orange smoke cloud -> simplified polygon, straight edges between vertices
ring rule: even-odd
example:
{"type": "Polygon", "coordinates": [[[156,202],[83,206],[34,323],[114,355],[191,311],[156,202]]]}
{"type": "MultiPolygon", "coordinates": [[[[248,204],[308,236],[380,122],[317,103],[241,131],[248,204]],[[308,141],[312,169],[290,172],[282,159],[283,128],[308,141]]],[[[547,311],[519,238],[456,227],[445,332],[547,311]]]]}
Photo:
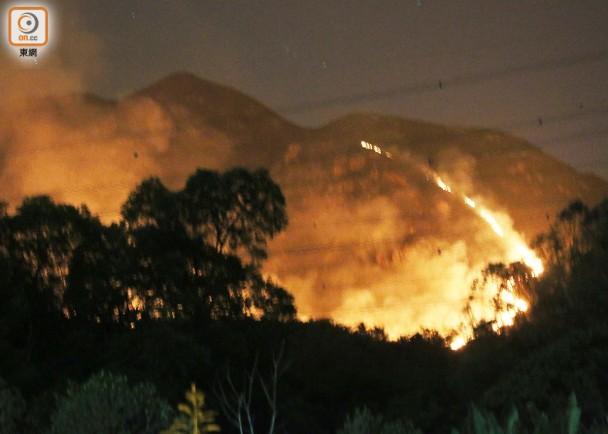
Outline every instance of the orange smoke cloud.
{"type": "MultiPolygon", "coordinates": [[[[289,182],[283,185],[290,205],[291,226],[272,244],[271,257],[265,269],[296,294],[296,301],[303,318],[328,317],[352,326],[361,322],[384,327],[391,338],[416,332],[422,327],[436,329],[445,334],[460,327],[464,318],[463,310],[473,282],[489,262],[522,260],[521,251],[514,252],[512,247],[522,241],[505,213],[486,211],[494,226],[471,210],[474,200],[467,196],[468,201],[453,192],[452,181],[430,176],[427,170],[419,170],[423,163],[413,160],[405,163],[399,154],[362,140],[360,154],[345,154],[326,161],[319,157],[310,165],[290,164],[288,174],[279,173],[279,178],[284,176],[303,184],[312,179],[324,188],[303,191],[289,182]],[[496,225],[508,242],[495,233],[496,225]]],[[[475,185],[467,175],[475,162],[469,157],[459,157],[451,153],[449,165],[463,185],[470,189],[475,185]]],[[[484,310],[482,318],[488,318],[492,312],[484,310]]]]}
{"type": "MultiPolygon", "coordinates": [[[[0,120],[0,178],[6,199],[14,206],[26,195],[46,193],[61,201],[86,204],[106,221],[115,219],[130,190],[145,177],[158,175],[171,187],[177,188],[196,167],[221,169],[240,164],[247,158],[239,149],[264,156],[264,162],[286,193],[290,223],[288,230],[272,242],[265,270],[295,294],[299,312],[308,317],[328,317],[352,325],[362,322],[384,326],[392,339],[427,326],[446,333],[457,326],[462,318],[462,308],[473,280],[486,263],[510,258],[489,227],[471,211],[471,203],[482,198],[468,195],[469,203],[438,188],[421,173],[399,159],[397,151],[378,148],[366,141],[372,152],[352,153],[344,138],[319,136],[307,142],[313,132],[295,133],[269,151],[267,143],[239,140],[229,134],[229,126],[237,130],[266,126],[262,115],[253,127],[249,118],[235,119],[214,118],[215,126],[185,105],[141,95],[114,102],[76,95],[104,68],[89,59],[99,57],[101,47],[97,40],[81,30],[71,29],[81,35],[79,46],[58,44],[56,52],[37,67],[22,68],[11,59],[0,58],[0,92],[3,96],[0,120]],[[322,157],[323,150],[335,149],[335,156],[322,157]],[[46,98],[56,94],[73,96],[46,98]]],[[[437,160],[437,172],[450,175],[443,182],[465,192],[474,191],[469,175],[476,163],[472,158],[448,152],[437,160]]],[[[509,228],[508,216],[494,212],[494,219],[509,228]]],[[[280,120],[273,119],[271,132],[280,131],[280,120]]],[[[65,26],[74,22],[64,17],[65,26]]]]}

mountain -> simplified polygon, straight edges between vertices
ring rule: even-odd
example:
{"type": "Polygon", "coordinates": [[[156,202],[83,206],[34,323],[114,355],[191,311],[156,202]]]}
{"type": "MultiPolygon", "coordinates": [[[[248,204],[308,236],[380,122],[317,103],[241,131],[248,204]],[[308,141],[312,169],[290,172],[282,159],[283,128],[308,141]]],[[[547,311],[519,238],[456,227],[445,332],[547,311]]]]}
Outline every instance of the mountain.
{"type": "Polygon", "coordinates": [[[385,325],[392,336],[424,326],[446,330],[457,325],[470,285],[484,263],[507,259],[505,243],[480,216],[463,202],[464,194],[492,212],[500,224],[528,241],[545,229],[555,213],[577,197],[592,205],[608,195],[608,183],[598,177],[580,173],[523,140],[497,130],[452,127],[376,114],[362,113],[349,115],[314,129],[297,127],[255,100],[231,88],[207,81],[187,73],[176,73],[119,100],[110,101],[90,95],[70,95],[2,109],[0,125],[0,177],[7,199],[14,204],[27,194],[49,193],[59,200],[87,204],[104,219],[115,218],[129,191],[145,176],[158,175],[172,188],[179,188],[196,167],[223,169],[234,166],[267,167],[286,193],[290,227],[273,241],[266,270],[295,294],[302,317],[329,316],[352,324],[363,321],[385,325]],[[451,194],[437,187],[437,175],[453,189],[451,194]],[[381,154],[362,148],[361,140],[383,149],[381,154]]]}
{"type": "Polygon", "coordinates": [[[177,128],[183,127],[190,128],[194,125],[204,128],[212,128],[225,134],[236,147],[243,160],[253,157],[249,164],[254,164],[258,157],[261,161],[279,147],[288,142],[289,138],[301,133],[302,129],[290,123],[255,100],[231,88],[201,79],[191,74],[182,72],[173,74],[133,94],[127,99],[151,98],[171,113],[177,128]],[[269,145],[252,154],[249,148],[257,146],[262,143],[269,145]]]}

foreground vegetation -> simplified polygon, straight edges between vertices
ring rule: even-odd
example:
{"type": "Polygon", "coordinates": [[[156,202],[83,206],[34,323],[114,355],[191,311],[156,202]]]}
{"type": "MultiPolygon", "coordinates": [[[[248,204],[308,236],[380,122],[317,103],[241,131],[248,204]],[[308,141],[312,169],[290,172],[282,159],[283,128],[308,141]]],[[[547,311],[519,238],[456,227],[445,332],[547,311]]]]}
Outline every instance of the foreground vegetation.
{"type": "Polygon", "coordinates": [[[222,174],[201,169],[191,176],[183,191],[169,192],[157,178],[142,182],[125,203],[120,224],[104,225],[85,209],[55,203],[47,197],[27,198],[13,214],[0,208],[0,433],[84,433],[210,432],[218,428],[228,433],[444,433],[457,429],[460,434],[503,433],[605,433],[608,410],[608,200],[591,209],[576,201],[557,216],[550,230],[535,242],[548,270],[537,280],[520,264],[490,264],[488,273],[517,282],[516,289],[533,300],[531,310],[511,328],[495,334],[491,323],[475,323],[475,339],[460,351],[451,352],[442,337],[428,330],[390,343],[381,330],[361,327],[354,331],[327,321],[298,322],[290,293],[260,275],[268,241],[286,226],[285,201],[279,188],[264,171],[234,170],[222,174]]]}

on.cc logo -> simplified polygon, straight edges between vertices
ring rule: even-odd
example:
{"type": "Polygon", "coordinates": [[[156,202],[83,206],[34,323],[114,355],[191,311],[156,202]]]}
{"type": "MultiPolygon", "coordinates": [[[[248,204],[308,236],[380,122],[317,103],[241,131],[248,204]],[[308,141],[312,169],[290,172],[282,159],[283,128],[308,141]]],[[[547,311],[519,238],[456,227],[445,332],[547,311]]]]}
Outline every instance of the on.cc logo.
{"type": "Polygon", "coordinates": [[[14,46],[29,47],[38,47],[47,45],[48,41],[49,27],[49,14],[47,8],[39,6],[21,6],[11,8],[8,15],[9,43],[14,46]]]}

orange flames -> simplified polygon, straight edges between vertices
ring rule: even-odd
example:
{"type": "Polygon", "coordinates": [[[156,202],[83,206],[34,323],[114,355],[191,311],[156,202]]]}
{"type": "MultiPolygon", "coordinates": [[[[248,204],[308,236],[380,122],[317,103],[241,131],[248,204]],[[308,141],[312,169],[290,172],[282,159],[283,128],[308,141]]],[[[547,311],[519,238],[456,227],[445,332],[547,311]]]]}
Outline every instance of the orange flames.
{"type": "MultiPolygon", "coordinates": [[[[523,238],[512,226],[509,219],[498,213],[492,211],[481,205],[479,200],[474,199],[468,195],[459,192],[431,168],[419,167],[427,176],[432,179],[439,188],[449,194],[460,197],[465,205],[469,208],[484,221],[496,235],[506,251],[504,261],[509,262],[521,261],[531,269],[534,276],[538,276],[544,272],[542,261],[533,250],[528,247],[523,238]]],[[[496,284],[490,284],[487,289],[491,296],[498,296],[503,305],[500,310],[493,312],[495,319],[492,327],[496,332],[505,327],[513,326],[516,315],[527,311],[529,307],[529,302],[515,293],[514,282],[510,280],[505,288],[501,288],[496,284]]],[[[455,350],[462,348],[472,338],[472,333],[468,331],[456,335],[450,342],[450,349],[455,350]]],[[[379,155],[387,155],[386,151],[377,145],[362,141],[361,147],[368,150],[372,150],[379,155]]],[[[483,315],[487,315],[491,312],[482,312],[483,315]]]]}

